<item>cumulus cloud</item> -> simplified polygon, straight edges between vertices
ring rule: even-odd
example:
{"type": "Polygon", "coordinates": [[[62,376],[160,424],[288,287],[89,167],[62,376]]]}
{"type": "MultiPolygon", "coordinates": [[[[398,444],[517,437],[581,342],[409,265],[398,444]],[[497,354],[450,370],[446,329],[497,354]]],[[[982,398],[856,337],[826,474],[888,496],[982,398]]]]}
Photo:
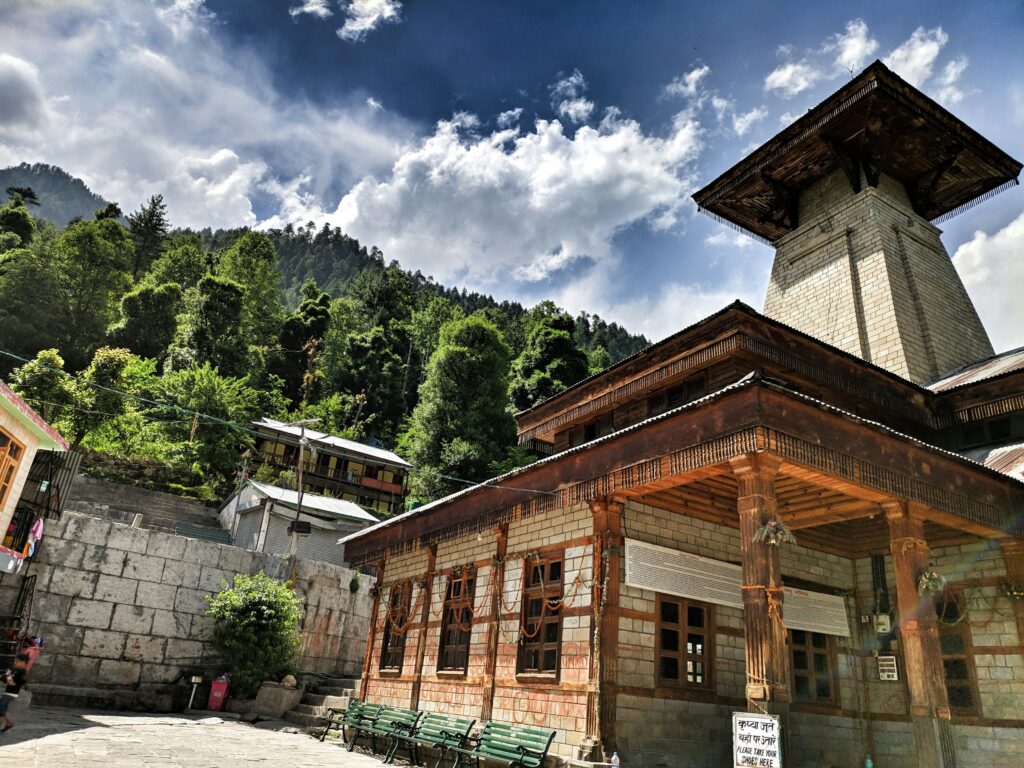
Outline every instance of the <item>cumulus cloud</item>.
{"type": "Polygon", "coordinates": [[[742,249],[746,249],[752,247],[756,241],[741,233],[733,232],[721,230],[705,238],[705,243],[713,247],[729,247],[742,249]]]}
{"type": "Polygon", "coordinates": [[[764,90],[777,94],[783,98],[791,98],[809,89],[825,76],[825,72],[805,60],[787,62],[777,67],[765,77],[764,90]]]}
{"type": "Polygon", "coordinates": [[[328,0],[305,0],[298,5],[291,7],[288,12],[293,18],[302,15],[311,15],[323,19],[332,16],[332,12],[329,6],[328,0]]]}
{"type": "Polygon", "coordinates": [[[700,65],[686,73],[679,75],[663,88],[662,96],[666,98],[696,98],[701,83],[711,70],[708,65],[700,65]]]}
{"type": "Polygon", "coordinates": [[[860,18],[847,23],[845,33],[836,34],[824,45],[823,52],[835,55],[834,65],[837,70],[844,70],[852,74],[856,74],[868,63],[878,47],[878,41],[870,36],[867,24],[860,18]]]}
{"type": "Polygon", "coordinates": [[[373,97],[368,97],[366,100],[366,105],[370,110],[375,112],[383,110],[383,106],[380,101],[373,97]]]}
{"type": "Polygon", "coordinates": [[[1013,290],[1007,290],[1007,286],[1024,286],[1024,261],[1020,258],[1024,250],[1024,212],[1015,219],[992,235],[977,230],[972,239],[957,248],[953,260],[997,351],[1018,347],[1024,343],[1024,305],[1013,290]]]}
{"type": "Polygon", "coordinates": [[[273,179],[293,180],[314,167],[318,173],[309,190],[312,194],[337,196],[366,174],[389,168],[413,129],[397,116],[374,110],[361,95],[335,107],[319,108],[277,90],[258,53],[233,46],[214,34],[214,21],[199,3],[98,5],[71,3],[27,3],[5,7],[0,25],[0,78],[18,74],[23,90],[0,84],[0,112],[23,121],[35,117],[36,128],[5,133],[0,146],[0,165],[36,160],[57,164],[86,181],[96,192],[132,211],[151,194],[164,194],[172,223],[181,226],[236,226],[257,221],[253,200],[273,202],[265,187],[273,179]],[[29,100],[10,98],[10,94],[28,93],[29,100]]]}
{"type": "Polygon", "coordinates": [[[346,19],[343,25],[337,32],[339,37],[348,42],[358,42],[364,40],[368,34],[384,24],[397,23],[401,20],[402,3],[398,0],[352,0],[343,7],[346,19]]]}
{"type": "Polygon", "coordinates": [[[689,114],[679,113],[665,136],[648,135],[636,121],[618,115],[597,127],[581,126],[570,137],[558,120],[537,120],[530,131],[509,127],[482,133],[482,121],[464,113],[438,123],[432,134],[406,150],[383,177],[365,177],[344,196],[336,210],[312,216],[314,221],[328,221],[364,242],[374,243],[409,269],[423,269],[443,281],[457,280],[483,290],[501,286],[508,290],[510,277],[522,283],[534,283],[560,272],[616,261],[612,240],[620,230],[642,221],[654,230],[676,226],[694,182],[694,164],[701,147],[699,125],[689,114]]]}
{"type": "Polygon", "coordinates": [[[768,110],[761,105],[741,114],[734,114],[732,120],[733,128],[737,136],[743,136],[752,128],[754,124],[764,119],[768,114],[768,110]]]}
{"type": "Polygon", "coordinates": [[[924,27],[918,27],[907,40],[891,52],[883,61],[886,65],[913,86],[920,87],[931,77],[935,62],[941,50],[948,41],[948,36],[940,26],[927,31],[924,27]]]}
{"type": "Polygon", "coordinates": [[[496,118],[496,125],[501,129],[507,129],[517,125],[522,114],[523,110],[520,106],[512,109],[501,112],[496,118]]]}
{"type": "Polygon", "coordinates": [[[0,53],[0,128],[0,132],[13,127],[34,127],[45,117],[46,105],[38,69],[28,61],[6,53],[0,53]]]}
{"type": "Polygon", "coordinates": [[[961,101],[965,94],[959,84],[960,78],[970,63],[966,56],[962,56],[948,62],[938,77],[935,84],[934,93],[937,100],[947,105],[953,105],[961,101]]]}
{"type": "Polygon", "coordinates": [[[595,104],[584,96],[587,89],[587,83],[578,69],[570,75],[561,79],[550,87],[552,106],[558,115],[574,123],[583,123],[589,119],[594,109],[595,104]]]}

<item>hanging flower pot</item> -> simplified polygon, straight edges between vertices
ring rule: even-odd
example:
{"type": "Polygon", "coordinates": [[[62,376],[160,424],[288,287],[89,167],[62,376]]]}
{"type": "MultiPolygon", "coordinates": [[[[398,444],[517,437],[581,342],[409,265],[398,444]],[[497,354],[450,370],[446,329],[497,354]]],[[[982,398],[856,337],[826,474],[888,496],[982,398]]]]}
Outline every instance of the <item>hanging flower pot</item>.
{"type": "Polygon", "coordinates": [[[780,520],[773,518],[769,520],[756,531],[753,537],[754,543],[764,542],[771,546],[779,546],[782,544],[796,544],[796,539],[788,527],[780,520]]]}
{"type": "Polygon", "coordinates": [[[919,574],[917,582],[917,589],[920,597],[936,595],[942,592],[946,585],[946,578],[935,570],[931,569],[926,569],[919,574]]]}
{"type": "Polygon", "coordinates": [[[358,592],[360,585],[360,574],[357,570],[353,575],[350,581],[349,586],[351,592],[354,593],[358,592]]]}

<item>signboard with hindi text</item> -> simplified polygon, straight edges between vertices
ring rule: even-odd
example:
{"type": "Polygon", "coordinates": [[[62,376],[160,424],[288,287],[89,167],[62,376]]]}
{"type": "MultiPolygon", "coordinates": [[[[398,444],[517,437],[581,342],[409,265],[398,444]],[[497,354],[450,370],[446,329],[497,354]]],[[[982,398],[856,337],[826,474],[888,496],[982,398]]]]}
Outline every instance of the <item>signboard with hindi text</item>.
{"type": "MultiPolygon", "coordinates": [[[[625,580],[627,585],[720,605],[742,609],[741,566],[631,539],[626,539],[625,580]]],[[[783,622],[788,629],[803,630],[846,637],[850,636],[845,601],[839,596],[786,587],[784,593],[783,622]]]]}
{"type": "Polygon", "coordinates": [[[770,715],[739,712],[733,712],[733,768],[782,768],[782,756],[779,717],[770,715]]]}

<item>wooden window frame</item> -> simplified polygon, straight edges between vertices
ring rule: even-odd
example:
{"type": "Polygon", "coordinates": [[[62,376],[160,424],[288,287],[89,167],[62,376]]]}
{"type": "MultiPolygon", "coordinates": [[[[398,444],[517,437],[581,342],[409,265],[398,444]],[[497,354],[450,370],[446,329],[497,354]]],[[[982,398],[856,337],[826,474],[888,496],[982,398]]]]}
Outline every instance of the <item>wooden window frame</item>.
{"type": "Polygon", "coordinates": [[[9,432],[0,427],[0,433],[7,441],[6,445],[0,446],[0,508],[4,507],[8,500],[15,484],[21,463],[24,459],[26,447],[24,443],[16,438],[9,432]]]}
{"type": "Polygon", "coordinates": [[[647,401],[647,409],[648,417],[656,416],[701,398],[707,394],[707,375],[705,371],[679,381],[678,382],[651,395],[647,401]],[[699,384],[701,392],[691,394],[691,389],[695,389],[699,384]],[[680,400],[680,389],[682,393],[680,400]]]}
{"type": "Polygon", "coordinates": [[[388,596],[380,654],[379,669],[380,673],[401,674],[404,662],[405,642],[410,621],[412,581],[404,581],[392,585],[388,596]],[[393,631],[395,623],[406,628],[400,634],[393,631]]]}
{"type": "MultiPolygon", "coordinates": [[[[938,636],[943,677],[943,682],[946,688],[950,711],[952,715],[964,717],[975,717],[981,715],[981,704],[978,686],[977,674],[974,661],[974,652],[969,619],[965,617],[962,621],[954,625],[938,621],[938,636]],[[954,705],[949,693],[949,683],[946,671],[946,661],[963,660],[967,676],[959,687],[965,688],[971,697],[971,705],[967,707],[954,705]],[[947,652],[943,646],[943,637],[958,637],[962,644],[962,651],[947,652]]],[[[937,616],[944,615],[940,612],[948,612],[949,600],[954,601],[959,615],[963,615],[965,598],[961,592],[954,590],[947,590],[936,597],[935,604],[937,616]]]]}
{"type": "Polygon", "coordinates": [[[835,637],[832,635],[804,630],[790,629],[788,634],[791,674],[792,697],[794,702],[798,703],[832,707],[838,707],[842,704],[839,689],[838,658],[835,637]],[[830,695],[826,697],[817,695],[817,683],[819,678],[828,679],[830,688],[830,695]],[[797,668],[795,653],[801,651],[808,653],[808,665],[806,669],[797,668]],[[817,655],[827,660],[827,671],[821,674],[815,670],[814,659],[817,655]],[[809,694],[797,694],[797,678],[807,678],[809,694]],[[825,638],[825,648],[823,649],[813,644],[814,635],[825,638]],[[797,644],[796,639],[801,633],[806,636],[807,642],[797,644]]]}
{"type": "Polygon", "coordinates": [[[458,674],[465,675],[468,669],[472,633],[473,611],[476,583],[476,573],[474,567],[451,572],[447,581],[439,630],[439,646],[437,664],[437,672],[449,675],[458,674]],[[462,592],[464,584],[466,595],[454,595],[455,591],[462,592]],[[448,655],[453,655],[456,663],[449,663],[448,655]],[[461,656],[462,666],[457,664],[461,656]],[[461,629],[468,624],[469,630],[461,629]]]}
{"type": "Polygon", "coordinates": [[[656,601],[655,614],[655,678],[658,686],[685,690],[715,692],[715,636],[716,630],[714,605],[701,601],[658,593],[656,601]],[[663,617],[663,603],[673,603],[678,605],[680,623],[666,622],[663,617]],[[679,632],[678,651],[666,650],[663,645],[663,630],[679,632]],[[679,677],[675,678],[667,677],[662,674],[662,658],[676,658],[679,677]],[[702,634],[704,653],[698,654],[689,652],[689,634],[702,634]],[[687,679],[691,662],[704,664],[702,682],[693,682],[687,679]],[[698,627],[689,623],[689,611],[691,607],[704,610],[704,627],[698,627]]]}
{"type": "Polygon", "coordinates": [[[530,558],[524,559],[524,571],[522,577],[521,624],[516,666],[517,679],[530,678],[548,680],[557,679],[560,672],[562,628],[562,615],[561,606],[552,611],[549,604],[553,601],[560,601],[564,598],[565,564],[564,553],[560,552],[537,560],[530,558]],[[531,623],[530,613],[533,601],[539,598],[548,602],[546,607],[541,603],[540,627],[534,630],[536,625],[531,623]],[[554,669],[546,668],[543,661],[545,654],[554,650],[554,669]],[[550,578],[551,568],[558,564],[557,594],[553,588],[556,582],[550,578]],[[535,653],[541,660],[539,665],[528,665],[528,656],[535,653]],[[554,640],[545,639],[549,632],[547,626],[556,626],[554,640]],[[533,582],[537,568],[542,569],[542,579],[539,584],[533,582]],[[533,638],[527,634],[535,631],[533,638]]]}

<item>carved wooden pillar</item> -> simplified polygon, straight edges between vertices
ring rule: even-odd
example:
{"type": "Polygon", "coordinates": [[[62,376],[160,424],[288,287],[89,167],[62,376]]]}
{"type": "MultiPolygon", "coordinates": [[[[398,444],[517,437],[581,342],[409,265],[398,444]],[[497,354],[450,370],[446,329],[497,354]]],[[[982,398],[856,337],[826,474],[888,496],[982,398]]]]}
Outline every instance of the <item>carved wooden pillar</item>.
{"type": "Polygon", "coordinates": [[[377,632],[378,617],[381,601],[381,585],[384,577],[386,558],[381,558],[375,565],[375,584],[373,588],[374,592],[370,618],[360,691],[360,700],[366,701],[375,639],[377,632]]]}
{"type": "Polygon", "coordinates": [[[591,667],[591,682],[593,689],[589,696],[587,726],[587,735],[600,743],[606,757],[616,750],[617,668],[621,556],[623,544],[621,532],[624,509],[623,504],[596,499],[590,505],[594,523],[593,542],[593,569],[591,667]]]}
{"type": "Polygon", "coordinates": [[[415,676],[412,686],[410,709],[418,710],[426,646],[426,642],[433,591],[434,572],[436,564],[437,544],[432,544],[428,550],[426,575],[421,585],[423,592],[422,600],[423,604],[416,651],[415,676]]]}
{"type": "Polygon", "coordinates": [[[919,575],[928,567],[930,550],[924,538],[924,521],[917,510],[904,501],[882,504],[888,523],[896,586],[899,626],[917,753],[915,765],[919,768],[951,768],[956,765],[949,725],[950,715],[944,679],[937,620],[933,597],[919,595],[917,587],[919,575]]]}
{"type": "MultiPolygon", "coordinates": [[[[1024,587],[1024,539],[1018,538],[1005,538],[999,541],[1005,565],[1007,580],[1011,586],[1018,588],[1024,587]]],[[[1019,642],[1024,645],[1024,601],[1014,599],[1012,602],[1016,617],[1019,642]]]]}
{"type": "Polygon", "coordinates": [[[768,454],[747,454],[730,461],[738,483],[738,508],[742,566],[748,710],[753,711],[764,710],[754,702],[771,701],[784,704],[790,701],[789,662],[783,623],[783,594],[778,546],[754,541],[755,532],[776,515],[775,479],[781,460],[768,454]]]}
{"type": "Polygon", "coordinates": [[[492,596],[490,610],[491,622],[487,630],[484,669],[482,709],[480,719],[483,723],[490,720],[493,710],[495,688],[494,679],[496,670],[498,646],[500,639],[500,630],[502,595],[504,589],[505,561],[507,550],[508,526],[502,525],[493,529],[496,539],[495,562],[492,567],[490,577],[495,584],[491,591],[492,596]]]}

